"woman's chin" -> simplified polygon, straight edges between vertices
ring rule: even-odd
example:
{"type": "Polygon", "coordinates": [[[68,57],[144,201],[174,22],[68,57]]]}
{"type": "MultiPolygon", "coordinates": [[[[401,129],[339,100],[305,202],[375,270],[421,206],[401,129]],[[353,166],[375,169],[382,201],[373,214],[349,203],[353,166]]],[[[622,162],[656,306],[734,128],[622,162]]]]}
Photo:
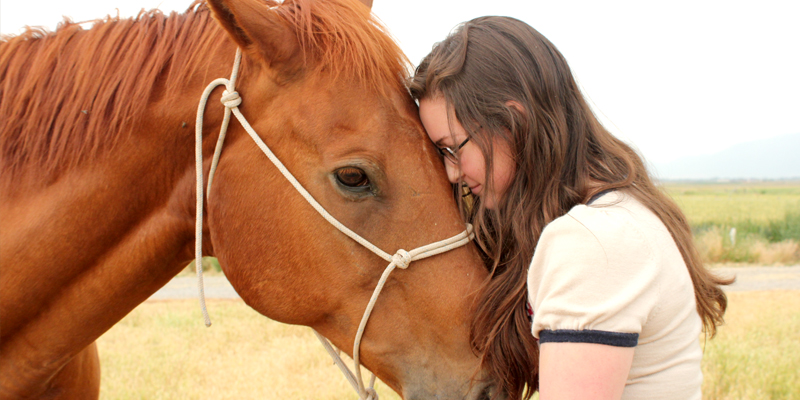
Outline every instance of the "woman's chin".
{"type": "Polygon", "coordinates": [[[496,207],[497,203],[494,198],[494,196],[481,196],[482,201],[486,209],[494,210],[496,207]]]}

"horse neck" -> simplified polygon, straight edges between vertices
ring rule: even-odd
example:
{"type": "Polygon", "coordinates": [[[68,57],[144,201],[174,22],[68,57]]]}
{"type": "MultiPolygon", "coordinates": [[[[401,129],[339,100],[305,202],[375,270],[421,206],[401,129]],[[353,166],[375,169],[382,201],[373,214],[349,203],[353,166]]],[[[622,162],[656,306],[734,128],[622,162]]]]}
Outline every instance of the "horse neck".
{"type": "MultiPolygon", "coordinates": [[[[140,303],[165,284],[191,260],[194,235],[195,189],[194,164],[194,121],[197,103],[207,81],[229,74],[235,48],[229,45],[219,47],[215,53],[201,56],[213,61],[195,68],[180,87],[167,91],[160,87],[155,88],[143,114],[115,144],[95,157],[70,166],[47,180],[36,179],[36,166],[24,169],[11,183],[3,183],[8,189],[0,199],[0,216],[5,227],[0,233],[0,257],[14,267],[0,283],[0,303],[18,305],[15,309],[3,309],[4,332],[2,340],[14,341],[14,331],[31,332],[19,340],[37,342],[48,335],[64,338],[59,349],[42,347],[43,357],[85,347],[140,303]],[[92,322],[62,326],[55,332],[52,327],[56,324],[40,316],[69,315],[71,320],[92,322]],[[31,285],[12,285],[21,281],[31,282],[31,285]],[[87,301],[97,306],[86,306],[87,301]]],[[[219,130],[221,105],[206,117],[207,136],[204,140],[206,155],[211,153],[219,130]]],[[[157,83],[165,80],[158,76],[157,83]]]]}
{"type": "MultiPolygon", "coordinates": [[[[168,84],[169,65],[156,76],[155,83],[142,112],[120,132],[104,131],[97,138],[113,137],[116,141],[96,152],[75,153],[55,164],[54,173],[42,178],[43,170],[36,162],[20,163],[14,175],[2,173],[0,212],[3,228],[0,232],[0,260],[13,268],[4,268],[4,279],[0,281],[0,304],[16,305],[0,309],[4,327],[0,341],[0,351],[7,362],[0,362],[0,375],[21,382],[44,382],[78,351],[88,345],[177,274],[191,259],[194,230],[194,123],[198,100],[208,82],[216,78],[229,76],[236,47],[222,38],[225,42],[195,55],[194,60],[208,60],[192,66],[176,86],[168,84]],[[23,376],[13,365],[20,360],[44,367],[23,376]],[[38,343],[33,351],[25,343],[38,343]]],[[[204,146],[206,156],[212,153],[221,121],[222,107],[216,103],[206,114],[204,146]]],[[[30,122],[21,134],[36,128],[37,124],[30,122]]],[[[218,98],[221,89],[213,95],[218,98]]]]}
{"type": "MultiPolygon", "coordinates": [[[[177,251],[181,255],[164,268],[168,277],[178,272],[175,268],[185,265],[194,236],[195,190],[196,185],[195,170],[195,123],[198,103],[205,88],[214,78],[229,77],[236,49],[234,45],[226,40],[223,45],[197,55],[197,60],[207,60],[207,63],[197,63],[180,86],[169,88],[161,85],[155,89],[143,115],[130,136],[130,146],[118,146],[106,159],[126,158],[129,172],[127,176],[139,183],[132,182],[130,187],[148,187],[137,200],[142,204],[147,204],[152,211],[192,224],[181,223],[179,228],[170,228],[171,236],[166,242],[179,244],[180,248],[165,250],[172,253],[177,251]]],[[[205,163],[205,175],[208,176],[209,162],[219,135],[224,109],[217,99],[221,97],[223,88],[219,87],[211,94],[203,122],[203,152],[205,163]]],[[[166,76],[161,76],[156,82],[166,80],[166,76]]],[[[166,75],[170,71],[163,71],[162,75],[166,75]]],[[[209,243],[204,248],[211,249],[209,243]]]]}

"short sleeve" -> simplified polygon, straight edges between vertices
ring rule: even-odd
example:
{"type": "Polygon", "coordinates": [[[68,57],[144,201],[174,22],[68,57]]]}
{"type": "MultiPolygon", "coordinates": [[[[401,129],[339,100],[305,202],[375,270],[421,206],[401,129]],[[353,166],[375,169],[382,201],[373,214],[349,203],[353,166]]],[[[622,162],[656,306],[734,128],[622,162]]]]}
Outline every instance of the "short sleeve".
{"type": "Polygon", "coordinates": [[[567,214],[557,219],[547,226],[540,237],[528,274],[528,294],[533,313],[532,333],[541,342],[576,342],[597,343],[623,347],[635,347],[643,327],[656,306],[658,295],[657,269],[651,261],[652,253],[648,243],[624,217],[605,212],[602,208],[578,206],[567,214]]]}

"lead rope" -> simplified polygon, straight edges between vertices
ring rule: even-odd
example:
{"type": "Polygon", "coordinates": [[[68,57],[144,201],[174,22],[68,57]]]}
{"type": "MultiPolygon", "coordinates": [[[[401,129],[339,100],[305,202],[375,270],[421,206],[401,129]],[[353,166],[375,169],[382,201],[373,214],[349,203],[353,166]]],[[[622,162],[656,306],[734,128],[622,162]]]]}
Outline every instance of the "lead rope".
{"type": "Polygon", "coordinates": [[[209,175],[208,188],[209,193],[221,151],[231,114],[235,116],[256,144],[292,185],[322,217],[343,233],[390,263],[384,271],[371,297],[361,321],[355,338],[353,352],[354,372],[350,371],[335,348],[325,337],[314,331],[323,345],[362,400],[377,400],[378,396],[374,388],[375,374],[371,377],[369,387],[364,386],[360,365],[360,343],[369,318],[379,295],[389,276],[395,268],[406,269],[412,261],[427,258],[467,244],[473,237],[472,226],[468,225],[466,230],[453,237],[408,251],[401,249],[391,255],[378,248],[342,224],[326,211],[303,187],[278,159],[256,133],[238,109],[241,99],[235,89],[235,84],[241,60],[241,51],[237,48],[231,79],[219,78],[211,82],[205,89],[199,102],[196,123],[196,167],[197,185],[195,258],[200,302],[206,326],[211,325],[205,302],[202,265],[203,191],[203,166],[202,143],[203,116],[208,97],[217,86],[226,85],[221,101],[225,107],[224,116],[219,137],[216,146],[209,175]]]}

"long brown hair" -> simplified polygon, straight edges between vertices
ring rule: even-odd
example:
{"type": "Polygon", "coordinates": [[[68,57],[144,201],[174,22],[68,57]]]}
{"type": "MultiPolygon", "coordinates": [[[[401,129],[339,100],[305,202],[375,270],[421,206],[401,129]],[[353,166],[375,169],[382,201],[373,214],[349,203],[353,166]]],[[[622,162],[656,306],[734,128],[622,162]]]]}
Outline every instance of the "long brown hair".
{"type": "Polygon", "coordinates": [[[529,398],[537,387],[538,346],[531,333],[531,323],[526,311],[527,298],[526,275],[539,237],[547,224],[598,193],[610,189],[623,189],[650,209],[663,221],[681,252],[694,284],[697,307],[706,331],[713,336],[721,322],[728,302],[719,285],[731,283],[712,275],[706,270],[693,244],[691,230],[680,208],[653,183],[640,156],[629,146],[613,136],[598,122],[581,93],[563,56],[545,37],[524,22],[509,17],[481,17],[462,24],[423,59],[409,83],[411,94],[417,99],[442,96],[473,142],[480,147],[486,161],[486,185],[491,188],[492,144],[495,137],[509,144],[516,162],[516,175],[494,210],[487,210],[479,197],[466,206],[459,197],[466,219],[476,227],[478,245],[487,256],[491,273],[481,300],[477,304],[471,328],[472,343],[489,375],[513,398],[529,398]]]}

